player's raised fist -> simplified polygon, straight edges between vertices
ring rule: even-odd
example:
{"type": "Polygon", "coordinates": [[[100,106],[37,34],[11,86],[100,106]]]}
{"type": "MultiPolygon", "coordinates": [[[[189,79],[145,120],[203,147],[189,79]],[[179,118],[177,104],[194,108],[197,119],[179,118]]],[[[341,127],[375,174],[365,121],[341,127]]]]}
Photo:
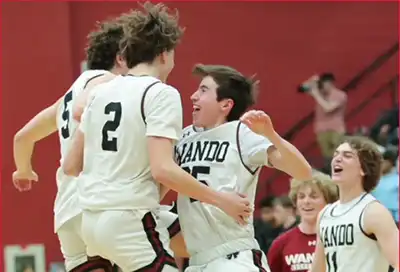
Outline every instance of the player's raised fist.
{"type": "Polygon", "coordinates": [[[20,171],[16,170],[12,175],[14,187],[20,191],[27,191],[31,189],[32,187],[32,181],[38,181],[38,176],[33,170],[27,171],[20,171]]]}
{"type": "Polygon", "coordinates": [[[252,131],[260,135],[267,137],[272,134],[275,133],[272,122],[270,118],[264,111],[258,110],[253,110],[246,112],[240,119],[240,121],[247,125],[252,131]]]}

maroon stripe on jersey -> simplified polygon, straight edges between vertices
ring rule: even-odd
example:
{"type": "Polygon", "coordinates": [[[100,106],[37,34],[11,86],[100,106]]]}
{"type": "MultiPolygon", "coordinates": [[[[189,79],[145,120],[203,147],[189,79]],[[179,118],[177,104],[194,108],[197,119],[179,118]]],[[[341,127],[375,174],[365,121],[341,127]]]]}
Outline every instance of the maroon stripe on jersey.
{"type": "Polygon", "coordinates": [[[253,256],[253,262],[256,267],[259,268],[259,272],[268,272],[263,268],[262,263],[262,252],[259,250],[254,250],[253,248],[252,252],[253,256]]]}
{"type": "Polygon", "coordinates": [[[134,272],[161,272],[166,264],[171,266],[177,268],[174,258],[163,248],[163,245],[159,237],[159,233],[156,230],[156,223],[150,211],[143,217],[142,221],[143,227],[149,241],[152,246],[154,251],[155,251],[156,257],[153,262],[148,265],[137,270],[134,272]]]}
{"type": "Polygon", "coordinates": [[[113,270],[113,266],[110,261],[107,260],[96,256],[96,259],[88,260],[87,262],[83,263],[69,271],[70,272],[82,272],[91,271],[97,269],[103,269],[104,272],[112,272],[113,270]]]}
{"type": "Polygon", "coordinates": [[[179,218],[178,218],[168,227],[169,237],[172,238],[176,235],[181,231],[181,227],[179,222],[179,218]]]}

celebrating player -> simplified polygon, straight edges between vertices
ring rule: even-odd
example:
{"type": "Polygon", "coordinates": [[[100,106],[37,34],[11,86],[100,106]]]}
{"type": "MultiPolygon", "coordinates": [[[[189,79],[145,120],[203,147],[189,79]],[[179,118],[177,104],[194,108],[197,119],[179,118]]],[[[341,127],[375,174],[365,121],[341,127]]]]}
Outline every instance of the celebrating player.
{"type": "MultiPolygon", "coordinates": [[[[230,67],[217,65],[199,65],[195,66],[194,73],[200,76],[202,80],[198,88],[191,97],[193,104],[193,125],[184,129],[183,137],[178,143],[176,149],[176,156],[178,162],[184,170],[190,173],[202,183],[221,192],[237,192],[247,195],[253,206],[259,171],[262,166],[267,165],[277,168],[300,180],[311,179],[311,167],[295,147],[283,139],[275,132],[270,117],[262,111],[250,111],[242,115],[254,102],[254,93],[257,83],[230,67]],[[237,120],[242,116],[241,122],[237,120]]],[[[185,271],[232,271],[239,272],[264,271],[268,270],[268,266],[255,238],[251,217],[246,226],[239,225],[219,209],[206,203],[197,201],[179,193],[178,200],[178,210],[182,231],[190,257],[190,267],[185,271]]]]}
{"type": "Polygon", "coordinates": [[[378,271],[387,272],[390,264],[398,270],[399,265],[398,231],[393,218],[388,210],[373,197],[370,193],[376,185],[380,177],[380,170],[382,157],[375,144],[366,139],[358,137],[347,137],[336,150],[331,164],[333,181],[339,186],[339,201],[327,206],[320,214],[319,219],[315,257],[311,271],[316,272],[378,271]]]}
{"type": "MultiPolygon", "coordinates": [[[[31,120],[14,136],[14,157],[17,170],[13,174],[13,181],[16,188],[21,191],[31,190],[31,181],[37,181],[39,176],[32,170],[31,159],[35,143],[58,131],[59,135],[61,151],[61,165],[71,144],[71,139],[78,124],[73,117],[73,109],[78,103],[78,97],[82,95],[86,86],[98,81],[104,75],[126,73],[127,69],[126,65],[118,54],[120,41],[123,35],[122,21],[118,18],[100,24],[99,29],[89,34],[88,39],[87,56],[88,70],[80,75],[64,95],[53,104],[39,113],[31,120]]],[[[58,191],[54,206],[54,226],[61,245],[61,250],[65,260],[66,271],[89,271],[102,266],[107,272],[110,267],[110,262],[98,258],[94,261],[89,261],[86,252],[86,247],[81,236],[81,210],[78,204],[77,193],[77,184],[74,177],[65,175],[60,166],[56,175],[58,191]]]]}
{"type": "Polygon", "coordinates": [[[64,172],[76,175],[82,171],[79,180],[80,185],[79,200],[83,209],[82,232],[90,255],[97,254],[114,262],[124,271],[176,271],[167,243],[165,243],[166,229],[157,224],[157,212],[162,194],[159,183],[178,192],[219,207],[240,223],[244,223],[251,211],[249,201],[236,193],[217,192],[200,183],[180,168],[173,160],[173,150],[174,142],[179,139],[182,131],[182,107],[179,92],[174,88],[164,83],[174,66],[174,50],[181,38],[183,31],[178,23],[177,16],[169,13],[165,5],[145,3],[143,11],[135,10],[128,15],[128,23],[124,24],[125,36],[121,43],[121,53],[129,68],[128,75],[117,77],[110,81],[94,87],[95,95],[91,97],[83,115],[80,128],[76,133],[73,145],[63,165],[64,172]]]}
{"type": "Polygon", "coordinates": [[[308,272],[311,266],[316,244],[316,225],[318,214],[326,204],[335,202],[338,198],[338,189],[329,176],[318,172],[315,172],[311,180],[306,181],[292,180],[289,195],[296,207],[301,219],[300,224],[296,227],[280,235],[273,243],[268,252],[268,262],[272,271],[277,272],[308,272]]]}

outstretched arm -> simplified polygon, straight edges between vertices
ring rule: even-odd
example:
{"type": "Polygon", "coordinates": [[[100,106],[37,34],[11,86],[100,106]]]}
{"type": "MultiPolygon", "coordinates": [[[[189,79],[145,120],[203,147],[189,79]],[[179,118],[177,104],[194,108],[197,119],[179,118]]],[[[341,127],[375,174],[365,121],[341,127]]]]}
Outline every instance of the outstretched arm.
{"type": "Polygon", "coordinates": [[[244,114],[241,119],[244,124],[255,133],[263,137],[271,143],[266,150],[266,154],[261,154],[263,160],[267,160],[268,164],[288,174],[294,178],[300,180],[308,180],[312,178],[312,168],[304,157],[297,148],[285,140],[274,130],[271,119],[265,112],[253,110],[244,114]]]}
{"type": "Polygon", "coordinates": [[[13,151],[16,170],[13,175],[14,184],[19,189],[18,181],[37,180],[37,175],[32,171],[31,159],[33,152],[35,143],[44,138],[57,131],[56,117],[57,113],[57,109],[61,100],[60,98],[58,101],[40,112],[34,117],[22,128],[15,134],[14,139],[13,151]]]}

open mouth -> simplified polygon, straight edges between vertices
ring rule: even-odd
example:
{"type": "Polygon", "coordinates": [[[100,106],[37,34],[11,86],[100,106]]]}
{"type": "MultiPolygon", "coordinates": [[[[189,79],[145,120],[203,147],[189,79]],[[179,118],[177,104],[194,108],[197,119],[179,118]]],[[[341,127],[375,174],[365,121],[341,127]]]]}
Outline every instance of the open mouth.
{"type": "Polygon", "coordinates": [[[200,109],[200,107],[196,105],[193,105],[193,112],[198,112],[200,109]]]}
{"type": "Polygon", "coordinates": [[[343,171],[343,168],[339,166],[334,166],[333,169],[333,173],[339,173],[343,171]]]}

